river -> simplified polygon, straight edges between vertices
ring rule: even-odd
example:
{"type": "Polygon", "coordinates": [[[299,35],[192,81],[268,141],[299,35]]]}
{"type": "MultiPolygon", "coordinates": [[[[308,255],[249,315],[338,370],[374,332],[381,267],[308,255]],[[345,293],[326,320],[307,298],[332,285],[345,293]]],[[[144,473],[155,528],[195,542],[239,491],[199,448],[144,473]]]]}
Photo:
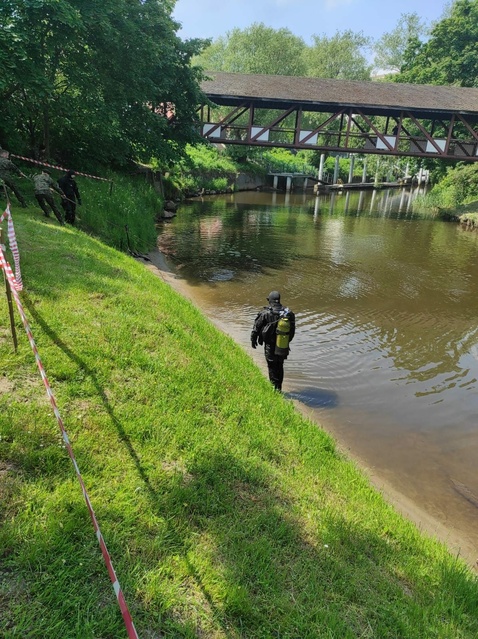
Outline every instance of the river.
{"type": "Polygon", "coordinates": [[[335,437],[341,447],[360,463],[377,487],[424,530],[437,536],[475,568],[478,555],[478,425],[478,234],[465,231],[456,224],[415,218],[411,206],[417,192],[403,189],[336,193],[318,196],[303,192],[291,194],[253,192],[207,197],[182,204],[176,218],[161,225],[157,246],[173,270],[170,283],[186,292],[203,311],[238,341],[265,372],[263,352],[251,350],[249,337],[253,319],[271,290],[280,289],[283,302],[297,314],[297,332],[285,370],[284,394],[335,437]]]}

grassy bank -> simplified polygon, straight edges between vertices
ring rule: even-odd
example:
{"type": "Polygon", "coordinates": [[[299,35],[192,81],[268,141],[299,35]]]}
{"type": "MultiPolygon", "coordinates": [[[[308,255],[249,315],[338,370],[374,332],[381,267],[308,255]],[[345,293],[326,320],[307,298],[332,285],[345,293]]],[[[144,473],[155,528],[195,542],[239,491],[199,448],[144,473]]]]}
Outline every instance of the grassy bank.
{"type": "MultiPolygon", "coordinates": [[[[132,174],[123,174],[116,172],[98,170],[98,176],[102,181],[80,175],[76,177],[83,205],[76,207],[76,226],[119,250],[140,253],[145,253],[155,246],[156,238],[155,224],[158,216],[163,210],[164,200],[154,189],[148,180],[146,173],[132,174]]],[[[40,168],[24,162],[16,162],[29,179],[16,179],[17,186],[24,196],[28,204],[36,210],[38,214],[43,214],[35,199],[32,176],[40,172],[40,168]]],[[[65,173],[51,168],[51,177],[55,182],[65,173]]],[[[0,189],[0,208],[3,213],[6,202],[2,189],[0,189]]],[[[62,212],[60,195],[53,193],[54,200],[58,208],[62,212]]],[[[17,204],[14,194],[10,193],[12,200],[17,204]]]]}
{"type": "MultiPolygon", "coordinates": [[[[13,208],[25,285],[22,300],[41,356],[140,638],[349,639],[453,639],[478,637],[478,582],[465,566],[392,510],[319,427],[301,417],[287,400],[277,396],[249,356],[216,329],[193,306],[137,262],[77,230],[46,221],[35,211],[13,208]]],[[[0,380],[0,636],[9,638],[114,639],[127,636],[75,474],[66,452],[21,322],[17,320],[19,350],[14,355],[5,300],[0,306],[0,354],[3,368],[0,380]]]]}

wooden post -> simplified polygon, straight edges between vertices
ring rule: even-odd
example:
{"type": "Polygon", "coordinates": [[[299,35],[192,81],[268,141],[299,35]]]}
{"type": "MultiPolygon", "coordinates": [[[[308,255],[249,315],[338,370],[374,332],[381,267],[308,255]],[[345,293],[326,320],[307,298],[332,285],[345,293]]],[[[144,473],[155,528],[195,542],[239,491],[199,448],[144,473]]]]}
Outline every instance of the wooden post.
{"type": "MultiPolygon", "coordinates": [[[[14,320],[13,305],[10,287],[10,285],[6,275],[6,273],[4,273],[5,284],[6,288],[6,293],[8,304],[11,329],[14,346],[15,353],[17,353],[17,349],[18,345],[16,332],[14,320]]],[[[0,244],[3,244],[3,231],[0,226],[0,244]]]]}

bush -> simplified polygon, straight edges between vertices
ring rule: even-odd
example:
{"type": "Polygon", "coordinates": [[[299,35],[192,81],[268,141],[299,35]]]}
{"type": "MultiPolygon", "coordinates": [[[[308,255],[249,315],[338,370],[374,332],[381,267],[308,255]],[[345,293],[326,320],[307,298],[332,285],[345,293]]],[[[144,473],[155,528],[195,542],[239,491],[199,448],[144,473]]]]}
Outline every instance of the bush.
{"type": "Polygon", "coordinates": [[[478,199],[478,166],[474,165],[462,165],[453,169],[449,169],[445,178],[432,188],[427,198],[431,205],[441,208],[455,208],[460,205],[465,204],[473,200],[478,199]]]}

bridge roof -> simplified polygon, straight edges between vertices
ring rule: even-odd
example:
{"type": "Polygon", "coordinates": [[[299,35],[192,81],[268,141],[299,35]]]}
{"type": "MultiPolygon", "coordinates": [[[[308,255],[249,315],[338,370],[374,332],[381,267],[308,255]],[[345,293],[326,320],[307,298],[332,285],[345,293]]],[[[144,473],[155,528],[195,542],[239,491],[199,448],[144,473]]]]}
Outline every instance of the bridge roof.
{"type": "Polygon", "coordinates": [[[332,111],[345,107],[357,108],[366,113],[377,115],[397,115],[404,110],[431,119],[455,113],[460,113],[478,117],[478,88],[377,82],[369,82],[275,75],[250,75],[213,71],[205,74],[209,78],[201,83],[202,90],[211,101],[220,105],[238,105],[245,102],[253,102],[256,107],[265,108],[281,108],[300,105],[307,111],[332,111]]]}

